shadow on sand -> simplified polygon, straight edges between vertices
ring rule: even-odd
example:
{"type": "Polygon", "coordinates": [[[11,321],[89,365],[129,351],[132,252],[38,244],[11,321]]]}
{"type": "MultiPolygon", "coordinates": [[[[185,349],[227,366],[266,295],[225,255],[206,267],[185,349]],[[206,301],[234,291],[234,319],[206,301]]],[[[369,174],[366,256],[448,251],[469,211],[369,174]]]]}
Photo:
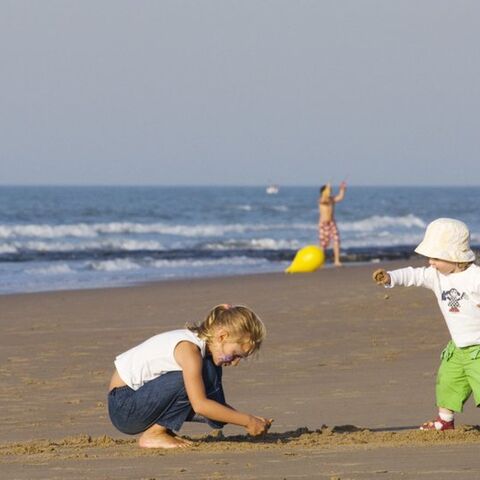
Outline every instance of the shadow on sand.
{"type": "MultiPolygon", "coordinates": [[[[204,443],[220,443],[224,442],[233,443],[268,444],[281,444],[298,443],[304,439],[308,439],[323,443],[329,439],[335,443],[338,442],[368,443],[377,441],[381,442],[393,440],[398,441],[409,438],[418,439],[429,439],[432,433],[434,435],[439,432],[423,432],[419,430],[417,425],[413,426],[394,426],[378,428],[368,428],[351,425],[342,425],[330,427],[323,425],[319,429],[313,430],[306,427],[301,427],[294,430],[283,432],[270,432],[263,436],[255,437],[248,435],[240,435],[224,436],[221,430],[215,430],[200,440],[204,443]]],[[[476,425],[464,425],[454,430],[450,431],[448,437],[456,437],[461,438],[466,434],[469,436],[474,436],[477,440],[480,435],[480,426],[476,425]]]]}

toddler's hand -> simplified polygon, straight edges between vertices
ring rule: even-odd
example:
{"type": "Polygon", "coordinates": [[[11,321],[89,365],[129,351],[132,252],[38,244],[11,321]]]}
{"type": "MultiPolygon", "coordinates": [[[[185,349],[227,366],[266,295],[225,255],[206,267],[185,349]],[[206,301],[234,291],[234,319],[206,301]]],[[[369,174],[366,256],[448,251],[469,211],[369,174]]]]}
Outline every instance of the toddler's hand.
{"type": "Polygon", "coordinates": [[[377,269],[377,270],[373,272],[372,277],[375,282],[380,285],[389,285],[391,280],[389,274],[383,269],[377,269]]]}
{"type": "Polygon", "coordinates": [[[249,424],[245,427],[248,433],[253,436],[263,435],[267,432],[271,425],[274,419],[268,419],[261,417],[254,416],[250,416],[250,420],[249,424]]]}

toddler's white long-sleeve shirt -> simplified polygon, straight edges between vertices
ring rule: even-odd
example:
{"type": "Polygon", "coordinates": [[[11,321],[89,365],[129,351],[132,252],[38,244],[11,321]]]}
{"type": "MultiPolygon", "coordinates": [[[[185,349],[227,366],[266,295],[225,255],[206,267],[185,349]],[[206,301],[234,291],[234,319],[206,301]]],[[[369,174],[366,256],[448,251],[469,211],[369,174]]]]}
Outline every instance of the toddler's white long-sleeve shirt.
{"type": "Polygon", "coordinates": [[[427,288],[434,292],[452,338],[457,347],[465,347],[475,345],[480,345],[480,267],[472,264],[466,271],[446,275],[442,274],[432,267],[415,268],[409,267],[388,272],[391,279],[390,288],[397,285],[408,286],[419,286],[427,288]]]}

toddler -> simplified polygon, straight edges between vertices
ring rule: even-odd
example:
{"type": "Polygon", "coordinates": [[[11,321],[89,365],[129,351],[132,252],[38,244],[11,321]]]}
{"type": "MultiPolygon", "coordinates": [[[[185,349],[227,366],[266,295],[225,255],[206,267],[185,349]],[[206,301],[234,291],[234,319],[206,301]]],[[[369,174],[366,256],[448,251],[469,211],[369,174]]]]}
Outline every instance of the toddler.
{"type": "Polygon", "coordinates": [[[429,258],[430,267],[416,268],[410,267],[391,271],[377,270],[373,275],[376,282],[387,287],[401,286],[419,286],[427,288],[434,292],[450,333],[451,340],[441,354],[441,362],[438,372],[436,386],[436,401],[438,408],[438,417],[433,421],[424,423],[419,429],[426,430],[446,430],[454,428],[454,412],[461,412],[465,402],[473,392],[476,406],[480,406],[480,267],[474,264],[475,256],[469,245],[470,234],[466,225],[457,219],[439,218],[428,225],[424,238],[414,251],[429,258]]]}

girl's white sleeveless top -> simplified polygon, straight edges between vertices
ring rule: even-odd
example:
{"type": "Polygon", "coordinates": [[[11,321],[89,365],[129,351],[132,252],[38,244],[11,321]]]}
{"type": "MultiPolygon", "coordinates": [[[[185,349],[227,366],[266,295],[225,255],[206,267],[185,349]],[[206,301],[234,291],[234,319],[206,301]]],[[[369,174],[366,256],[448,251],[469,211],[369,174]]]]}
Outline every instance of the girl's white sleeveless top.
{"type": "Polygon", "coordinates": [[[119,374],[123,381],[134,390],[138,389],[147,382],[152,380],[167,372],[176,371],[181,371],[182,369],[175,360],[174,355],[174,350],[178,343],[182,341],[188,341],[198,346],[202,357],[205,358],[206,344],[205,340],[200,340],[195,333],[187,329],[180,329],[159,334],[152,337],[135,347],[117,356],[114,363],[119,374]]]}

